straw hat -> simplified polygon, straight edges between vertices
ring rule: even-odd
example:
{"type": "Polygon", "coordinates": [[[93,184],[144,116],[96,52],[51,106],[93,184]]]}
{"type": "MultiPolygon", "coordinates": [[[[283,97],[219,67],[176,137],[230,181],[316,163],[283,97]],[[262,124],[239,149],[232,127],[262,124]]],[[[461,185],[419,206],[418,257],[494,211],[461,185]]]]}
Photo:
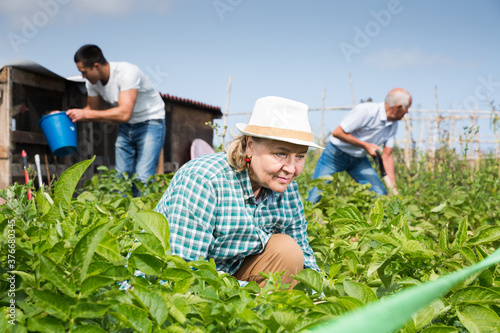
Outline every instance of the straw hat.
{"type": "Polygon", "coordinates": [[[315,144],[308,117],[308,107],[306,104],[283,98],[273,96],[269,96],[258,99],[255,104],[251,118],[248,124],[238,123],[235,125],[242,134],[250,136],[288,142],[300,145],[323,149],[320,145],[315,144]]]}

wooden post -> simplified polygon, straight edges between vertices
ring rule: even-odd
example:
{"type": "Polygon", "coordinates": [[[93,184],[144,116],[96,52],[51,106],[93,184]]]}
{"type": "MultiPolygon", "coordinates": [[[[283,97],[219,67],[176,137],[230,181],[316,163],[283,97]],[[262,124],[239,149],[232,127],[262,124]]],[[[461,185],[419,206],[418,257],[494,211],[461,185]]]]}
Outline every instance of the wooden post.
{"type": "Polygon", "coordinates": [[[431,166],[431,170],[434,171],[434,169],[436,162],[436,152],[438,143],[439,123],[439,112],[438,99],[438,95],[437,86],[435,86],[435,94],[436,112],[436,116],[433,131],[434,131],[433,135],[432,144],[431,157],[431,161],[432,165],[431,166]]]}
{"type": "Polygon", "coordinates": [[[432,136],[434,125],[432,116],[429,116],[428,121],[429,123],[428,128],[429,126],[429,131],[428,136],[429,134],[428,143],[428,159],[427,164],[429,168],[433,171],[433,165],[434,153],[433,138],[432,136]]]}
{"type": "Polygon", "coordinates": [[[323,92],[322,100],[321,119],[321,130],[320,145],[324,145],[325,141],[324,133],[323,128],[324,130],[324,121],[325,103],[326,89],[324,89],[323,92]]]}
{"type": "Polygon", "coordinates": [[[412,155],[411,148],[411,141],[412,129],[410,121],[407,117],[404,118],[405,129],[405,133],[404,152],[404,161],[408,169],[410,169],[411,165],[411,157],[412,159],[411,153],[412,155]]]}
{"type": "Polygon", "coordinates": [[[455,151],[455,141],[456,143],[455,134],[456,120],[455,116],[450,117],[451,120],[450,125],[450,131],[449,144],[448,142],[449,147],[453,148],[453,151],[455,151]]]}
{"type": "Polygon", "coordinates": [[[226,134],[228,120],[229,112],[228,113],[229,107],[230,96],[231,90],[232,80],[232,76],[230,73],[229,77],[228,88],[227,92],[226,105],[224,115],[224,122],[222,134],[222,140],[224,143],[224,139],[226,134]]]}
{"type": "Polygon", "coordinates": [[[49,186],[51,185],[50,172],[50,168],[49,166],[47,154],[45,152],[44,157],[46,169],[46,174],[48,187],[49,186]]]}
{"type": "MultiPolygon", "coordinates": [[[[422,117],[420,127],[420,136],[419,141],[421,144],[422,150],[422,154],[420,154],[421,157],[425,148],[424,140],[425,128],[425,119],[426,118],[422,117]]],[[[421,169],[420,168],[420,164],[422,163],[418,163],[417,166],[417,170],[421,169]]],[[[419,162],[421,161],[419,158],[419,162]]]]}
{"type": "Polygon", "coordinates": [[[498,164],[498,178],[500,178],[500,136],[498,131],[495,126],[494,129],[494,131],[496,139],[496,147],[495,154],[498,164]]]}
{"type": "MultiPolygon", "coordinates": [[[[492,113],[490,121],[493,123],[493,129],[495,136],[496,140],[495,157],[498,159],[500,159],[500,136],[498,132],[497,127],[495,123],[497,115],[495,114],[496,112],[494,105],[493,106],[492,101],[488,101],[490,107],[493,114],[492,113]]],[[[498,172],[500,177],[500,166],[499,164],[499,168],[498,172]]]]}
{"type": "Polygon", "coordinates": [[[11,173],[11,121],[12,99],[12,80],[11,67],[4,67],[0,74],[0,189],[4,189],[11,184],[12,180],[11,173]]]}
{"type": "Polygon", "coordinates": [[[471,120],[470,127],[471,134],[469,140],[469,158],[472,162],[473,158],[473,135],[472,135],[474,127],[475,119],[474,121],[474,116],[472,113],[470,120],[471,120]]]}

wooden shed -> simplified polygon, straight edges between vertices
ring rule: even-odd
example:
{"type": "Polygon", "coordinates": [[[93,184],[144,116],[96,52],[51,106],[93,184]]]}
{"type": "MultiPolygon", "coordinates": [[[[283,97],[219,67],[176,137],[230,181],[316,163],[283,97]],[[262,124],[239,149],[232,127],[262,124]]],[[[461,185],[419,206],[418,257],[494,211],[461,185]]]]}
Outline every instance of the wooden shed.
{"type": "MultiPolygon", "coordinates": [[[[67,80],[60,76],[33,62],[27,61],[17,63],[3,67],[0,71],[0,189],[16,182],[24,184],[24,174],[21,153],[24,149],[28,155],[28,161],[33,167],[35,154],[39,155],[43,165],[42,172],[45,184],[49,175],[59,175],[67,168],[80,160],[93,156],[93,150],[79,152],[70,156],[59,158],[53,156],[43,133],[38,126],[38,122],[45,113],[54,110],[63,110],[73,107],[80,107],[86,104],[86,95],[84,83],[67,80]]],[[[77,128],[77,132],[79,143],[92,141],[87,136],[92,126],[91,124],[83,124],[77,128]]]]}
{"type": "Polygon", "coordinates": [[[162,95],[165,104],[166,114],[166,132],[163,157],[166,172],[176,171],[181,166],[185,163],[190,160],[190,148],[193,141],[198,138],[203,140],[211,145],[213,140],[213,129],[205,124],[210,121],[212,124],[214,119],[220,119],[222,115],[220,107],[217,107],[195,101],[166,94],[162,95]]]}
{"type": "MultiPolygon", "coordinates": [[[[24,183],[24,174],[21,153],[23,149],[27,152],[30,168],[35,169],[34,154],[40,155],[42,179],[46,183],[55,176],[56,178],[70,166],[80,161],[96,156],[93,168],[89,168],[82,178],[82,183],[92,177],[98,165],[105,165],[114,168],[114,144],[117,133],[117,124],[99,122],[77,123],[78,152],[65,157],[56,157],[52,154],[42,130],[38,127],[38,122],[43,115],[49,111],[85,107],[87,96],[84,82],[80,80],[68,80],[31,61],[24,61],[19,63],[8,65],[0,69],[0,190],[15,182],[24,183]]],[[[167,94],[162,96],[165,104],[167,132],[159,172],[173,172],[190,159],[189,152],[193,139],[200,138],[211,144],[213,139],[213,130],[204,123],[222,117],[221,108],[167,94]]]]}

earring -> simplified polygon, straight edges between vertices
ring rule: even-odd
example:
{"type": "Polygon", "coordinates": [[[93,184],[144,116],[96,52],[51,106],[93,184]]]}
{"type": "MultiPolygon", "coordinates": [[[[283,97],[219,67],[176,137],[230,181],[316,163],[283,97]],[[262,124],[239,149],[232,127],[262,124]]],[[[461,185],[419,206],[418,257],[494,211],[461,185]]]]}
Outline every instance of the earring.
{"type": "Polygon", "coordinates": [[[250,158],[247,154],[246,160],[245,160],[247,164],[250,164],[251,160],[251,156],[250,158]]]}

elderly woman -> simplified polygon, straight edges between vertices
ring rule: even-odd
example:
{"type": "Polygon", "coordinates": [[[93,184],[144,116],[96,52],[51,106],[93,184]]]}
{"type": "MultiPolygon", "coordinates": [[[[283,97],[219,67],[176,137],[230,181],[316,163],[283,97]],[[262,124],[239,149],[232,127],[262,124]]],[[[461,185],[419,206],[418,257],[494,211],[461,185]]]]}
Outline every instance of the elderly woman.
{"type": "Polygon", "coordinates": [[[241,135],[228,144],[227,152],[201,156],[185,164],[175,175],[155,210],[166,216],[170,230],[170,242],[172,254],[177,255],[188,261],[213,258],[218,270],[229,273],[241,281],[255,281],[262,286],[267,283],[260,273],[285,272],[281,281],[292,286],[298,283],[290,277],[301,271],[304,267],[319,270],[307,236],[307,225],[296,179],[302,171],[308,147],[323,148],[315,145],[307,114],[308,108],[305,104],[278,97],[265,97],[257,100],[249,124],[236,124],[241,135]]]}

